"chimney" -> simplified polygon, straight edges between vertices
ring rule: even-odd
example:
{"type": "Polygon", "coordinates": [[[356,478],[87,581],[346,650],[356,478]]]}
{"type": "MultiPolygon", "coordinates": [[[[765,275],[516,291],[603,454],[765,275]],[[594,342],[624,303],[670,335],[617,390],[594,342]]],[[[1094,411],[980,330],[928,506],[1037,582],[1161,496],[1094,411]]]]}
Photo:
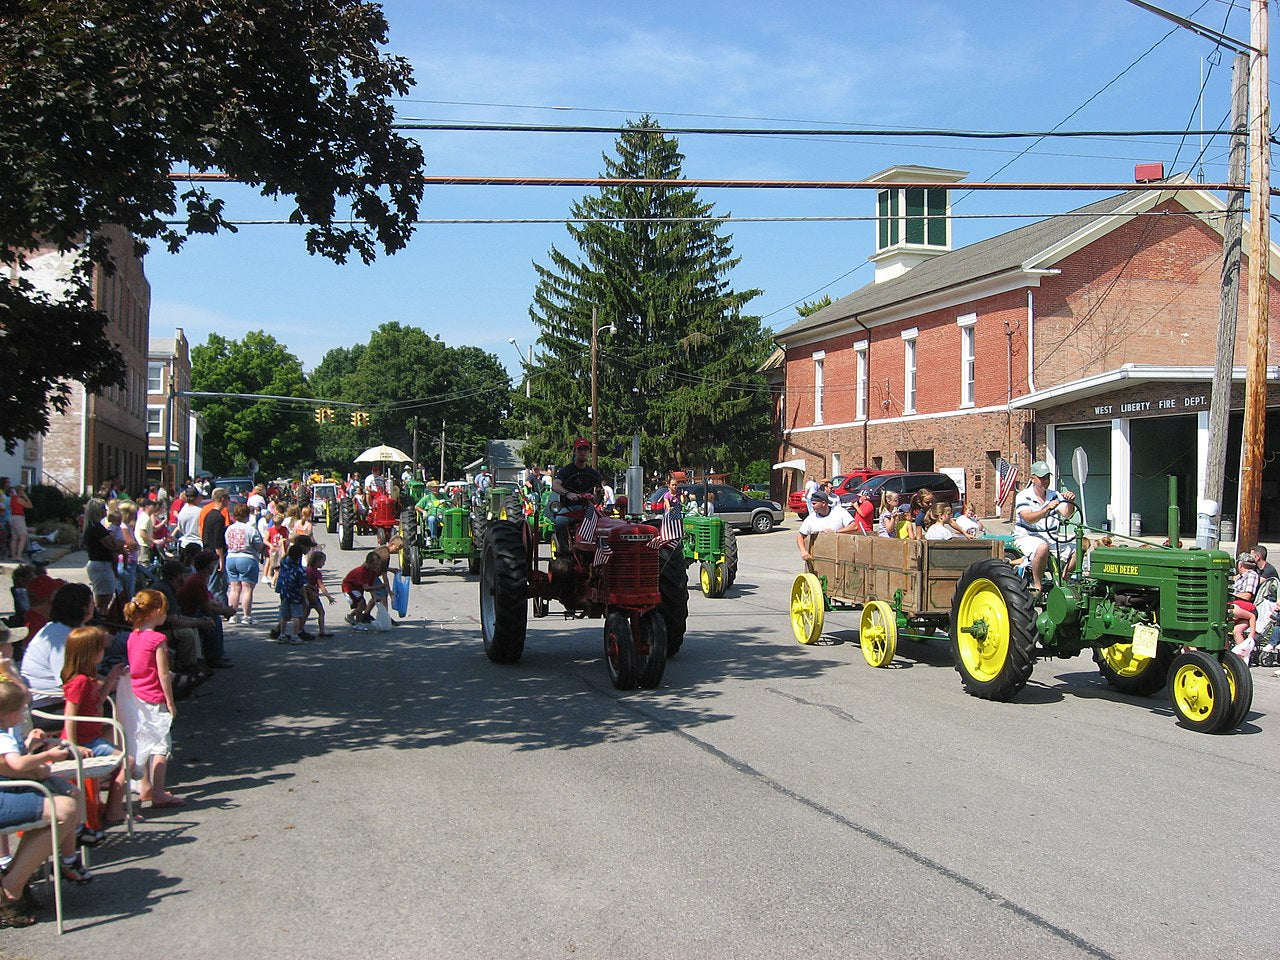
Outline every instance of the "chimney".
{"type": "Polygon", "coordinates": [[[876,252],[869,258],[876,266],[874,282],[879,283],[902,275],[918,264],[952,249],[950,190],[945,186],[919,187],[906,184],[949,184],[961,181],[967,176],[967,171],[911,165],[896,165],[866,178],[886,185],[876,193],[876,252]]]}

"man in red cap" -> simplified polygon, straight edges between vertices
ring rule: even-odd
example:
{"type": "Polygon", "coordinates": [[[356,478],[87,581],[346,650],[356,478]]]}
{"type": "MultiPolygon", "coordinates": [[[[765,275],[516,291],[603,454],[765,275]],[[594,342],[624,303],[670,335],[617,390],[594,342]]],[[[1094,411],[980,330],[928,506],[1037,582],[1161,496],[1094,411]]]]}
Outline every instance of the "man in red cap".
{"type": "Polygon", "coordinates": [[[42,569],[27,585],[28,596],[30,603],[24,623],[28,630],[25,640],[29,640],[33,636],[49,622],[49,615],[52,596],[68,581],[58,578],[52,578],[42,569]]]}
{"type": "Polygon", "coordinates": [[[601,475],[588,464],[591,443],[581,436],[573,443],[573,461],[559,469],[552,482],[552,491],[560,497],[560,508],[554,518],[555,532],[560,555],[566,554],[569,549],[569,529],[583,514],[581,507],[584,501],[593,496],[599,499],[602,482],[601,475]]]}

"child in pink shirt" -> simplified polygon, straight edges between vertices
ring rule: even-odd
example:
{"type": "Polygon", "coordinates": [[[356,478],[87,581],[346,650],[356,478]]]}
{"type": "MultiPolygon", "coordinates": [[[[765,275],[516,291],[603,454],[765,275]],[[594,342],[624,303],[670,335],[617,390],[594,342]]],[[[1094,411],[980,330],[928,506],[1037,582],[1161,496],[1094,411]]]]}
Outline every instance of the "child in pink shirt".
{"type": "Polygon", "coordinates": [[[184,802],[164,789],[167,765],[172,749],[171,726],[176,714],[166,637],[156,629],[167,617],[167,602],[164,594],[154,590],[141,590],[125,607],[125,617],[134,628],[127,643],[132,691],[139,704],[136,728],[136,759],[143,769],[141,801],[149,801],[155,808],[179,806],[184,802]]]}

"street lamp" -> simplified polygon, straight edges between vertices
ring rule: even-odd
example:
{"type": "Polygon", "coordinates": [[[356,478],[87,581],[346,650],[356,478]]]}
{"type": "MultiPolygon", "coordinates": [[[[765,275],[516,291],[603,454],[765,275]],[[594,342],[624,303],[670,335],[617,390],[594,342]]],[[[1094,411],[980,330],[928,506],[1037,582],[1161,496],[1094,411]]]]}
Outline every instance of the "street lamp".
{"type": "Polygon", "coordinates": [[[598,318],[597,309],[593,306],[592,315],[592,331],[590,361],[591,365],[591,463],[593,470],[598,467],[597,441],[598,369],[598,335],[602,332],[616,332],[616,327],[612,324],[602,327],[598,327],[598,318]]]}
{"type": "Polygon", "coordinates": [[[531,345],[528,351],[528,359],[526,360],[522,351],[515,338],[508,338],[508,342],[515,348],[524,368],[524,377],[526,393],[526,400],[531,397],[530,371],[533,364],[533,347],[531,345]]]}

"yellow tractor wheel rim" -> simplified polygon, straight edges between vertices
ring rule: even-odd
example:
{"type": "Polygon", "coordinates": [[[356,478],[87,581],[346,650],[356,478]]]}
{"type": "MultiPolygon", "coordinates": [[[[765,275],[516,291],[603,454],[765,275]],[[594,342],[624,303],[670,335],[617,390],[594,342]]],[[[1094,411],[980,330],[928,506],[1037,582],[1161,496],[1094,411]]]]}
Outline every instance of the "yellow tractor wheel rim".
{"type": "Polygon", "coordinates": [[[999,677],[1007,662],[1010,648],[1011,626],[1009,611],[1003,596],[995,583],[985,578],[972,581],[962,598],[959,608],[959,622],[956,626],[959,652],[969,675],[980,682],[989,682],[999,677]],[[962,628],[971,627],[980,621],[986,625],[980,636],[965,632],[962,628]]]}
{"type": "Polygon", "coordinates": [[[791,621],[794,634],[798,642],[805,645],[815,643],[821,636],[824,618],[824,601],[821,583],[815,575],[803,572],[794,581],[790,603],[791,621]]]}
{"type": "Polygon", "coordinates": [[[1134,654],[1132,642],[1124,642],[1114,644],[1101,650],[1103,658],[1111,670],[1118,676],[1128,678],[1136,677],[1145,673],[1152,663],[1154,659],[1134,654]]]}
{"type": "Polygon", "coordinates": [[[862,652],[867,663],[873,667],[885,667],[892,661],[896,650],[897,622],[895,611],[884,601],[873,600],[867,603],[862,612],[859,635],[862,652]]]}
{"type": "Polygon", "coordinates": [[[711,573],[709,568],[704,562],[700,567],[700,584],[702,592],[708,597],[713,596],[713,583],[711,573]]]}
{"type": "Polygon", "coordinates": [[[1172,691],[1172,697],[1180,713],[1191,720],[1200,721],[1207,719],[1214,709],[1214,696],[1211,682],[1206,672],[1197,664],[1189,663],[1183,665],[1175,672],[1172,691]]]}

